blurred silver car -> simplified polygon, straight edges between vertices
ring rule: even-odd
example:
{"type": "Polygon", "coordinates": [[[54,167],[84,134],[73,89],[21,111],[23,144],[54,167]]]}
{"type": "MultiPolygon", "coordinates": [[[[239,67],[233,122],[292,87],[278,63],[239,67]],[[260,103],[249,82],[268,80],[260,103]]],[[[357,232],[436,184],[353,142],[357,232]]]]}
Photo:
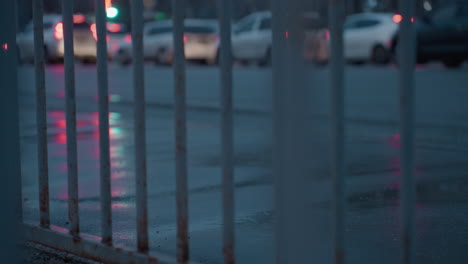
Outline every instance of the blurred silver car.
{"type": "MultiPolygon", "coordinates": [[[[60,15],[45,15],[43,19],[44,27],[44,49],[46,61],[50,63],[60,62],[64,56],[64,40],[62,16],[60,15]]],[[[74,51],[75,57],[85,61],[96,60],[96,42],[95,37],[91,29],[91,24],[87,22],[86,16],[79,14],[73,15],[74,27],[74,51]]],[[[32,62],[34,59],[34,37],[33,24],[31,21],[26,27],[24,32],[19,33],[17,36],[17,42],[20,61],[32,62]]]]}
{"type": "MultiPolygon", "coordinates": [[[[216,21],[205,20],[187,19],[184,22],[184,32],[185,58],[188,60],[198,60],[210,64],[216,63],[217,59],[219,38],[216,21]]],[[[143,35],[144,56],[145,60],[151,60],[161,64],[171,64],[174,51],[172,21],[165,21],[153,22],[145,24],[143,35]]],[[[120,48],[116,55],[114,56],[116,60],[123,64],[131,62],[132,52],[131,36],[129,35],[124,38],[123,44],[121,42],[120,48]]]]}
{"type": "MultiPolygon", "coordinates": [[[[232,39],[232,52],[234,59],[245,63],[252,62],[256,62],[261,66],[265,66],[271,64],[272,34],[272,14],[268,10],[251,14],[240,20],[234,27],[232,39]]],[[[304,27],[304,59],[311,61],[321,61],[323,55],[322,46],[320,40],[327,32],[323,31],[323,27],[320,16],[316,13],[304,13],[302,22],[304,27]]],[[[289,31],[284,32],[285,39],[289,38],[289,31]]]]}

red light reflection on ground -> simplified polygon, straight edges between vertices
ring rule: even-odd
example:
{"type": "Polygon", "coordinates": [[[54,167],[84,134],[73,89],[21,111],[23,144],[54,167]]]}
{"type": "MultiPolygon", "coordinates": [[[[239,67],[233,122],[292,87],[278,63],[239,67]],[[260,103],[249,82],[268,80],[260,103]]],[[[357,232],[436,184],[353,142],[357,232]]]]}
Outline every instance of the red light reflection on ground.
{"type": "Polygon", "coordinates": [[[60,119],[55,122],[55,126],[58,128],[65,129],[66,127],[66,120],[64,119],[60,119]]]}
{"type": "Polygon", "coordinates": [[[388,143],[390,143],[390,146],[393,148],[401,148],[401,138],[400,134],[394,134],[390,136],[387,140],[388,143]]]}
{"type": "Polygon", "coordinates": [[[64,118],[65,114],[64,111],[60,110],[52,110],[54,111],[49,111],[49,116],[53,118],[64,118]]]}
{"type": "Polygon", "coordinates": [[[60,131],[62,132],[57,133],[55,137],[55,142],[57,142],[59,144],[66,144],[67,140],[67,136],[65,131],[60,131]]]}

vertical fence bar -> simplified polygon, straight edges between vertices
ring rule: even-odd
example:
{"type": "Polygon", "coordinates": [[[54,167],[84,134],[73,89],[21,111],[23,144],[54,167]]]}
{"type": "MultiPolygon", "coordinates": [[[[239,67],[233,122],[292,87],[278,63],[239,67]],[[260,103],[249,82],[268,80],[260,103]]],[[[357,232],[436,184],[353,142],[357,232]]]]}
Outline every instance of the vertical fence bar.
{"type": "Polygon", "coordinates": [[[411,21],[414,14],[415,4],[415,0],[400,0],[399,5],[403,19],[400,24],[399,49],[397,54],[400,68],[400,108],[401,138],[401,149],[400,156],[402,173],[401,196],[401,213],[402,243],[402,263],[407,264],[414,263],[414,224],[415,194],[414,171],[414,73],[414,68],[416,59],[415,50],[415,37],[413,25],[411,21]]]}
{"type": "Polygon", "coordinates": [[[308,244],[306,236],[307,226],[305,217],[306,211],[306,199],[307,191],[305,180],[310,174],[308,149],[309,145],[309,125],[306,121],[308,115],[307,111],[308,89],[304,81],[304,64],[303,49],[304,45],[303,2],[299,0],[289,1],[272,1],[273,21],[273,77],[274,151],[275,198],[276,232],[275,239],[276,263],[306,263],[309,258],[307,248],[308,244]]]}
{"type": "Polygon", "coordinates": [[[148,229],[147,191],[147,171],[146,148],[146,121],[145,116],[146,112],[145,101],[144,78],[143,41],[143,0],[131,0],[132,35],[133,55],[133,69],[134,101],[135,109],[134,113],[135,127],[135,155],[136,177],[136,199],[137,221],[137,242],[138,252],[147,253],[149,248],[148,229]]]}
{"type": "Polygon", "coordinates": [[[35,77],[36,99],[37,140],[38,165],[39,171],[39,190],[40,226],[44,228],[49,228],[50,224],[49,199],[48,166],[47,126],[47,111],[46,98],[45,75],[45,67],[43,27],[43,0],[34,0],[33,5],[34,41],[35,77]]]}
{"type": "Polygon", "coordinates": [[[74,53],[73,14],[74,0],[67,0],[62,2],[63,6],[64,55],[65,81],[66,109],[66,123],[67,145],[67,158],[68,180],[68,203],[69,211],[70,233],[73,236],[78,236],[80,231],[79,228],[79,208],[78,185],[77,151],[76,122],[76,105],[75,84],[74,61],[74,53]]]}
{"type": "Polygon", "coordinates": [[[105,0],[96,0],[96,19],[97,41],[97,66],[99,109],[99,128],[100,150],[100,185],[101,207],[101,214],[102,242],[108,245],[112,245],[112,220],[111,197],[111,181],[110,158],[109,127],[109,112],[108,89],[107,44],[106,36],[107,38],[105,0]]]}
{"type": "Polygon", "coordinates": [[[233,83],[232,76],[231,33],[232,13],[232,0],[220,0],[220,7],[219,11],[220,23],[220,48],[219,53],[220,59],[221,81],[221,130],[222,170],[223,213],[223,246],[224,264],[235,264],[235,253],[234,249],[235,243],[235,223],[234,219],[235,215],[234,188],[234,164],[233,157],[234,153],[233,142],[233,97],[232,87],[233,83]]]}
{"type": "Polygon", "coordinates": [[[284,165],[283,163],[285,150],[284,149],[284,132],[285,125],[284,105],[283,101],[285,92],[285,63],[285,52],[286,48],[285,27],[285,13],[284,11],[285,1],[281,0],[271,0],[272,14],[272,80],[273,90],[272,94],[273,118],[273,167],[274,183],[275,215],[276,219],[275,224],[275,263],[280,264],[287,263],[287,243],[285,231],[286,217],[284,210],[284,201],[285,197],[284,190],[284,165]]]}
{"type": "Polygon", "coordinates": [[[305,34],[304,29],[303,8],[301,0],[288,1],[284,10],[287,15],[285,22],[286,32],[284,36],[286,39],[285,67],[286,75],[284,88],[284,121],[285,127],[284,132],[284,169],[283,174],[285,190],[284,211],[286,224],[287,258],[286,263],[306,263],[310,256],[308,253],[308,240],[306,236],[309,228],[306,222],[306,204],[308,189],[306,185],[306,179],[310,176],[311,172],[309,167],[310,161],[309,151],[310,143],[310,122],[308,110],[308,90],[311,89],[305,85],[304,42],[305,34]]]}
{"type": "Polygon", "coordinates": [[[334,264],[341,264],[345,263],[345,239],[344,235],[345,229],[345,214],[346,208],[345,185],[345,129],[344,106],[344,69],[343,34],[343,27],[345,15],[346,2],[343,0],[331,0],[329,3],[329,18],[331,41],[331,110],[331,173],[333,181],[334,197],[334,219],[333,232],[334,264]]]}
{"type": "Polygon", "coordinates": [[[173,30],[174,52],[174,83],[175,87],[174,91],[175,105],[175,132],[176,154],[176,194],[177,216],[177,257],[178,263],[186,263],[189,259],[188,226],[188,207],[187,172],[187,164],[186,152],[187,148],[186,139],[186,90],[185,67],[185,57],[183,37],[184,33],[185,0],[174,0],[172,5],[173,11],[173,30]]]}
{"type": "Polygon", "coordinates": [[[4,202],[2,206],[2,216],[0,219],[0,234],[2,238],[0,241],[0,259],[9,263],[20,263],[18,246],[21,234],[19,224],[22,219],[21,186],[21,167],[19,121],[18,88],[17,75],[17,65],[15,4],[16,0],[4,0],[0,9],[0,79],[2,83],[2,96],[0,96],[0,123],[3,124],[0,134],[0,169],[2,176],[2,184],[0,188],[0,199],[4,202]]]}

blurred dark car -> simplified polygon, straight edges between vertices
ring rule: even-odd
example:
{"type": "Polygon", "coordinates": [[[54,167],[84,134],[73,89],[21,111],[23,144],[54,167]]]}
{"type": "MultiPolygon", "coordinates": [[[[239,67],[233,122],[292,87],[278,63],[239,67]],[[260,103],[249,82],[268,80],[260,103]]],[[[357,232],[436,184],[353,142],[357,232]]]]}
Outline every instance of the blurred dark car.
{"type": "MultiPolygon", "coordinates": [[[[423,64],[432,61],[441,61],[447,68],[459,68],[468,58],[468,1],[453,1],[436,9],[420,19],[416,19],[415,27],[417,38],[417,62],[423,64]]],[[[394,41],[394,52],[396,49],[397,41],[394,41]]]]}

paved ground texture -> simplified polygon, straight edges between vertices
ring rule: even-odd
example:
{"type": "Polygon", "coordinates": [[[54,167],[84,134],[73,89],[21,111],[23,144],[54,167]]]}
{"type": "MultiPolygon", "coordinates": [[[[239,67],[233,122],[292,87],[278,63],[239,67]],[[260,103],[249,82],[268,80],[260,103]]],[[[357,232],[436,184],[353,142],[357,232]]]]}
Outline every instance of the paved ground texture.
{"type": "MultiPolygon", "coordinates": [[[[394,67],[348,66],[346,75],[347,173],[346,178],[348,197],[346,232],[349,263],[398,263],[400,244],[400,209],[399,194],[401,170],[398,156],[400,149],[399,121],[398,69],[394,67]]],[[[461,264],[468,263],[468,138],[468,67],[448,71],[438,64],[416,68],[416,181],[417,185],[416,234],[417,263],[432,264],[444,263],[461,264]]],[[[273,264],[273,243],[274,215],[271,158],[271,70],[252,67],[239,68],[234,69],[235,142],[236,224],[236,256],[238,263],[273,264]]],[[[204,263],[221,263],[221,200],[219,84],[219,69],[215,67],[188,66],[187,71],[188,139],[190,246],[192,259],[204,263]]],[[[148,196],[151,250],[171,254],[176,250],[175,205],[173,79],[171,69],[146,65],[145,72],[147,114],[148,196]]],[[[329,70],[325,67],[307,70],[308,99],[310,103],[306,122],[310,130],[309,146],[310,174],[305,185],[309,194],[305,216],[308,226],[304,231],[309,240],[310,262],[331,263],[331,182],[329,170],[329,70]]],[[[111,65],[109,72],[111,109],[110,120],[114,236],[117,244],[135,248],[135,187],[134,166],[132,69],[111,65]]],[[[76,74],[77,86],[78,148],[81,231],[93,235],[100,236],[98,116],[97,111],[96,67],[78,65],[76,74]]],[[[49,158],[52,224],[67,228],[67,179],[63,65],[47,67],[49,158]]],[[[25,221],[38,224],[37,154],[36,150],[34,72],[32,67],[26,66],[20,69],[24,210],[25,221]]]]}

